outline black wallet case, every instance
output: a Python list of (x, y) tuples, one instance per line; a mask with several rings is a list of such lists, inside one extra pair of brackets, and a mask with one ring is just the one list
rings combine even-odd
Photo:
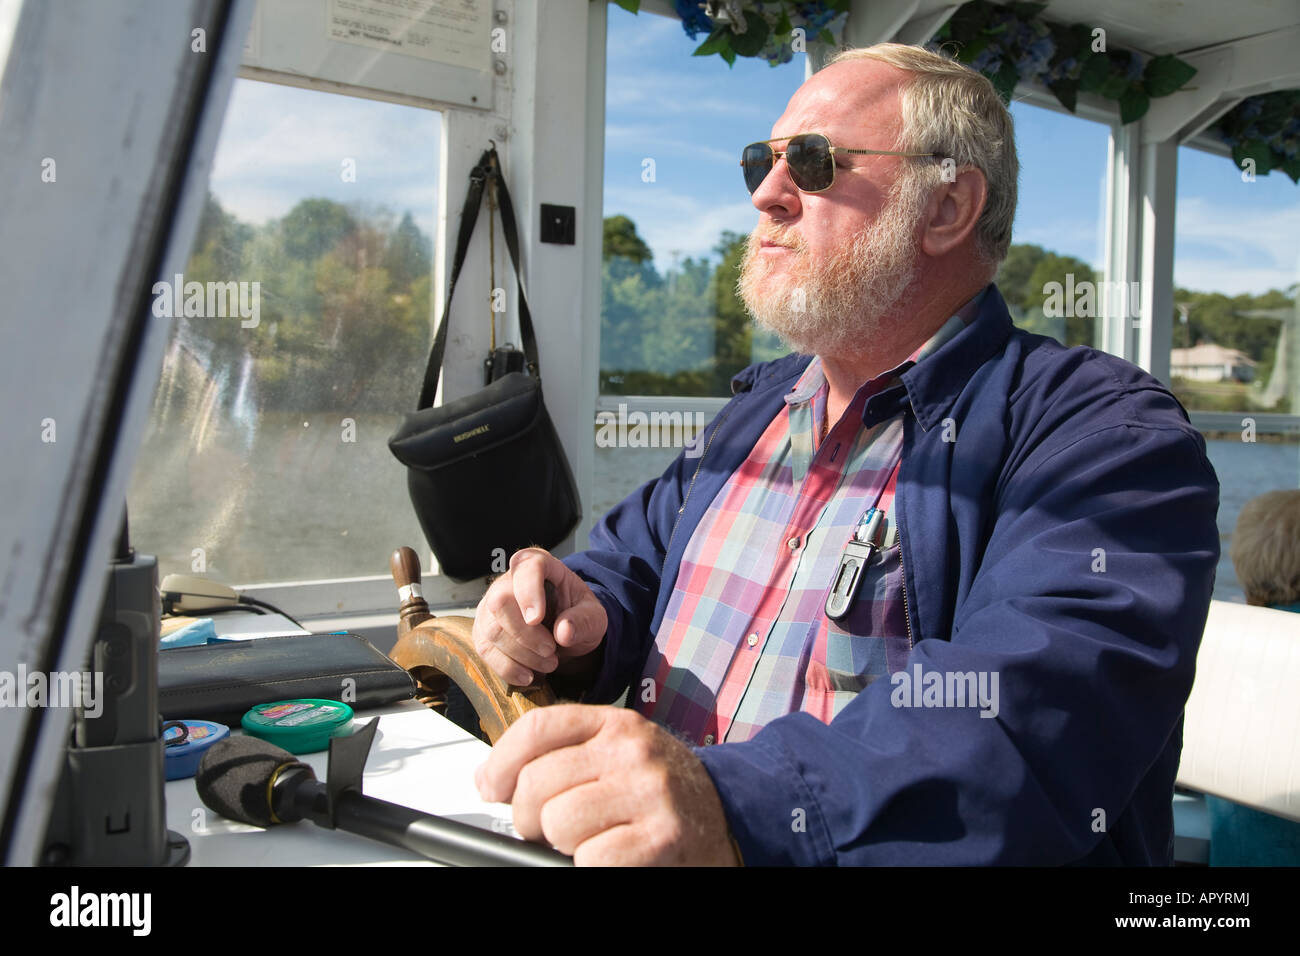
[(413, 698), (416, 686), (408, 673), (360, 636), (349, 633), (277, 637), (167, 649), (159, 653), (159, 707), (164, 720), (199, 718), (235, 725), (249, 708), (261, 703), (300, 698), (318, 698), (344, 701), (357, 710)]

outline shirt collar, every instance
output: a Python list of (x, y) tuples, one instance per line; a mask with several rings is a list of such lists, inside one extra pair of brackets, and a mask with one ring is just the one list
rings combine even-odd
[[(938, 350), (965, 328), (975, 319), (989, 287), (987, 286), (961, 306), (940, 328), (905, 360), (862, 385), (855, 396), (855, 402), (865, 394), (869, 396), (883, 390), (894, 383), (898, 376)], [(820, 357), (814, 357), (794, 386), (785, 396), (786, 405), (794, 406), (810, 402), (827, 384)]]

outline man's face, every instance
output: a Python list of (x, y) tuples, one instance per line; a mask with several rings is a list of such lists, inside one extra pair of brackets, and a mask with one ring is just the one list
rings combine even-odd
[[(822, 193), (803, 193), (793, 185), (783, 156), (752, 196), (760, 215), (742, 264), (740, 293), (759, 324), (776, 331), (794, 350), (822, 355), (860, 353), (870, 348), (916, 276), (918, 257), (918, 226), (927, 196), (917, 177), (906, 175), (905, 158), (837, 153), (834, 184)], [(885, 64), (868, 61), (838, 64), (819, 73), (801, 87), (771, 131), (774, 137), (814, 131), (824, 133), (835, 147), (895, 150), (901, 125), (898, 85), (905, 74)], [(772, 144), (779, 151), (787, 144), (782, 141)]]

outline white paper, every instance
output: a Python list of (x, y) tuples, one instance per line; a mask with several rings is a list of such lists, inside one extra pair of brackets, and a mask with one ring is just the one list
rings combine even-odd
[(490, 5), (484, 0), (330, 0), (327, 16), (327, 31), (330, 39), (477, 70), (488, 70), (490, 51)]

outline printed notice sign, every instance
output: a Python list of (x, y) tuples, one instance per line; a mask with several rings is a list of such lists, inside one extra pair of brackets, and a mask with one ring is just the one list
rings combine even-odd
[(330, 39), (445, 63), (474, 70), (487, 70), (489, 66), (489, 18), (491, 13), (489, 0), (330, 0), (327, 27)]

